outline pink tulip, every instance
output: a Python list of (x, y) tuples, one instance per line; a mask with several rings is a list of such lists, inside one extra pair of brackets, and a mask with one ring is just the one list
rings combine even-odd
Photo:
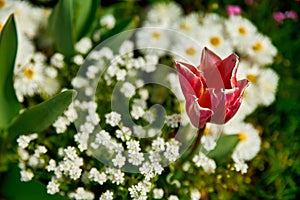
[(241, 103), (243, 94), (245, 89), (248, 84), (248, 80), (245, 79), (237, 81), (236, 74), (238, 66), (238, 59), (237, 55), (233, 53), (223, 60), (214, 53), (205, 47), (202, 53), (201, 62), (199, 66), (195, 67), (189, 64), (175, 61), (176, 66), (178, 71), (180, 84), (186, 101), (186, 110), (192, 124), (198, 128), (203, 128), (207, 122), (210, 122), (218, 124), (223, 124), (230, 120), (235, 115), (239, 108)]

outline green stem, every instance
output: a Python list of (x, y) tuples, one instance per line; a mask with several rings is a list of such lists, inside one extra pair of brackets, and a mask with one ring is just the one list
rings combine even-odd
[(192, 157), (196, 152), (199, 146), (200, 146), (201, 140), (202, 137), (206, 126), (202, 127), (204, 128), (199, 128), (197, 132), (197, 136), (195, 141), (191, 149), (191, 150), (187, 156), (185, 160), (189, 160), (193, 158)]

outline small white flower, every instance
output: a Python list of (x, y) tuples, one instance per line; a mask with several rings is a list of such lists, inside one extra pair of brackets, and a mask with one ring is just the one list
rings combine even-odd
[(113, 192), (108, 190), (106, 192), (102, 193), (99, 199), (100, 200), (113, 200)]
[(87, 37), (83, 37), (82, 39), (75, 44), (75, 50), (80, 53), (83, 54), (89, 53), (88, 52), (92, 47), (92, 43), (91, 39)]
[(109, 14), (104, 16), (100, 19), (100, 25), (107, 27), (108, 29), (112, 29), (115, 25), (116, 20), (115, 19), (113, 15)]
[(166, 149), (164, 153), (165, 158), (166, 158), (171, 162), (173, 162), (177, 160), (180, 154), (179, 153), (179, 142), (174, 139), (172, 139), (172, 140), (166, 143)]
[(131, 112), (130, 113), (133, 118), (137, 120), (144, 115), (145, 112), (143, 108), (142, 107), (133, 105), (132, 108)]
[(119, 185), (123, 183), (125, 179), (124, 180), (124, 175), (125, 175), (120, 169), (110, 168), (109, 167), (106, 171), (107, 174), (109, 174), (108, 178), (113, 182), (111, 183), (116, 183), (114, 184)]
[(72, 59), (73, 62), (79, 66), (80, 66), (84, 63), (84, 59), (82, 55), (78, 54), (79, 55), (75, 55)]
[(23, 135), (21, 135), (17, 140), (19, 147), (23, 148), (23, 149), (27, 148), (30, 142), (31, 141), (29, 136)]
[(193, 159), (193, 161), (197, 167), (202, 167), (206, 173), (214, 173), (215, 169), (216, 169), (216, 165), (215, 161), (209, 158), (204, 154), (201, 151), (199, 154), (194, 156)]
[(137, 152), (131, 152), (133, 153), (129, 153), (129, 154), (128, 158), (129, 156), (128, 162), (132, 164), (133, 165), (137, 166), (142, 165), (140, 164), (144, 161), (144, 157), (143, 153)]
[(157, 137), (154, 141), (153, 139), (152, 146), (153, 151), (157, 151), (160, 152), (165, 150), (165, 142), (163, 138), (159, 137)]
[(126, 40), (125, 40), (120, 47), (119, 52), (120, 55), (124, 55), (130, 53), (132, 53), (134, 49), (134, 43), (132, 41)]
[(248, 165), (243, 161), (239, 160), (235, 160), (235, 164), (234, 165), (237, 172), (239, 172), (239, 171), (243, 174), (247, 173)]
[(135, 91), (136, 89), (134, 85), (128, 82), (125, 82), (122, 86), (120, 90), (120, 92), (122, 92), (123, 93), (125, 97), (130, 98), (134, 96), (136, 92)]
[(69, 196), (70, 198), (74, 198), (76, 200), (93, 200), (95, 195), (93, 195), (95, 194), (91, 192), (86, 190), (82, 187), (78, 187), (75, 191), (75, 192), (70, 193)]
[(201, 194), (198, 189), (195, 188), (191, 190), (191, 200), (200, 200), (201, 196)]
[(77, 76), (72, 80), (71, 84), (72, 82), (72, 86), (74, 86), (76, 88), (83, 88), (88, 86), (89, 84), (88, 79), (87, 79), (83, 77)]
[(89, 174), (88, 178), (92, 181), (98, 182), (101, 186), (102, 185), (107, 181), (107, 175), (103, 172), (100, 173), (96, 168), (92, 168), (89, 173)]
[(66, 131), (67, 127), (70, 123), (70, 122), (67, 118), (63, 116), (59, 116), (57, 120), (53, 123), (53, 127), (57, 128), (56, 129), (56, 131), (59, 135), (59, 133), (64, 133)]
[(175, 195), (170, 195), (168, 198), (168, 200), (179, 200), (179, 198)]
[(125, 164), (126, 159), (125, 158), (122, 154), (118, 153), (114, 159), (112, 161), (114, 166), (120, 168), (122, 168)]
[(172, 128), (176, 128), (178, 127), (181, 120), (181, 115), (179, 114), (172, 114), (174, 115), (169, 115), (165, 116), (165, 121), (166, 125), (171, 127)]
[(61, 68), (65, 65), (64, 60), (64, 55), (59, 53), (55, 53), (51, 58), (50, 60), (50, 64), (60, 69)]
[(120, 129), (122, 130), (116, 130), (116, 137), (122, 139), (120, 140), (125, 141), (129, 140), (132, 133), (131, 129), (127, 127), (124, 126)]
[(57, 167), (56, 162), (54, 159), (50, 159), (49, 162), (49, 163), (46, 167), (46, 168), (48, 172), (53, 171), (55, 171)]
[(105, 115), (106, 121), (106, 123), (112, 126), (112, 127), (116, 126), (120, 123), (121, 119), (121, 115), (119, 113), (112, 111), (114, 112), (109, 113)]
[(34, 176), (34, 174), (30, 171), (23, 169), (20, 173), (21, 177), (21, 181), (23, 182), (27, 182), (31, 180), (32, 180), (32, 179)]
[(116, 77), (117, 81), (124, 81), (127, 74), (126, 70), (124, 69), (118, 69), (116, 72)]
[(163, 189), (159, 188), (154, 188), (153, 191), (153, 198), (156, 199), (162, 199), (164, 194), (164, 193)]
[(140, 151), (141, 150), (139, 141), (133, 140), (129, 140), (131, 141), (127, 141), (126, 144), (127, 148), (129, 153), (135, 153)]
[(49, 181), (46, 187), (47, 189), (47, 193), (53, 195), (56, 193), (58, 193), (60, 191), (59, 188), (60, 185), (58, 184), (60, 183), (56, 182), (58, 181), (52, 178), (51, 181)]

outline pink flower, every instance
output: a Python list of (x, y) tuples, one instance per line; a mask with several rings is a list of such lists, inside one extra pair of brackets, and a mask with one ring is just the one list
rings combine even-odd
[(229, 16), (240, 15), (242, 12), (242, 10), (239, 6), (235, 5), (228, 5), (227, 8), (227, 12)]
[(294, 19), (298, 19), (298, 16), (296, 12), (292, 10), (291, 11), (287, 11), (285, 12), (285, 16), (288, 18), (292, 19), (296, 20)]
[(233, 53), (223, 60), (214, 53), (205, 47), (202, 53), (201, 62), (199, 66), (195, 67), (189, 64), (175, 61), (176, 66), (179, 74), (179, 80), (186, 102), (186, 110), (192, 124), (198, 128), (203, 128), (207, 122), (210, 122), (218, 124), (223, 124), (230, 120), (235, 115), (239, 108), (242, 100), (242, 96), (245, 89), (248, 84), (248, 80), (245, 79), (237, 81), (236, 76), (238, 65), (238, 57)]
[(274, 20), (278, 22), (278, 23), (282, 23), (286, 18), (285, 14), (281, 12), (277, 12), (273, 13), (273, 16)]

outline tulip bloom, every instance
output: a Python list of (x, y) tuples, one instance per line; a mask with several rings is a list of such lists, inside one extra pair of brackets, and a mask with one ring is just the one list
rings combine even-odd
[(248, 80), (245, 79), (237, 81), (236, 74), (238, 66), (238, 56), (233, 53), (223, 60), (214, 53), (205, 47), (202, 53), (201, 61), (199, 66), (195, 67), (189, 64), (175, 61), (179, 76), (180, 85), (186, 100), (186, 111), (193, 125), (198, 128), (203, 128), (207, 122), (210, 122), (218, 124), (224, 124), (234, 116), (240, 107), (244, 90), (248, 84)]

